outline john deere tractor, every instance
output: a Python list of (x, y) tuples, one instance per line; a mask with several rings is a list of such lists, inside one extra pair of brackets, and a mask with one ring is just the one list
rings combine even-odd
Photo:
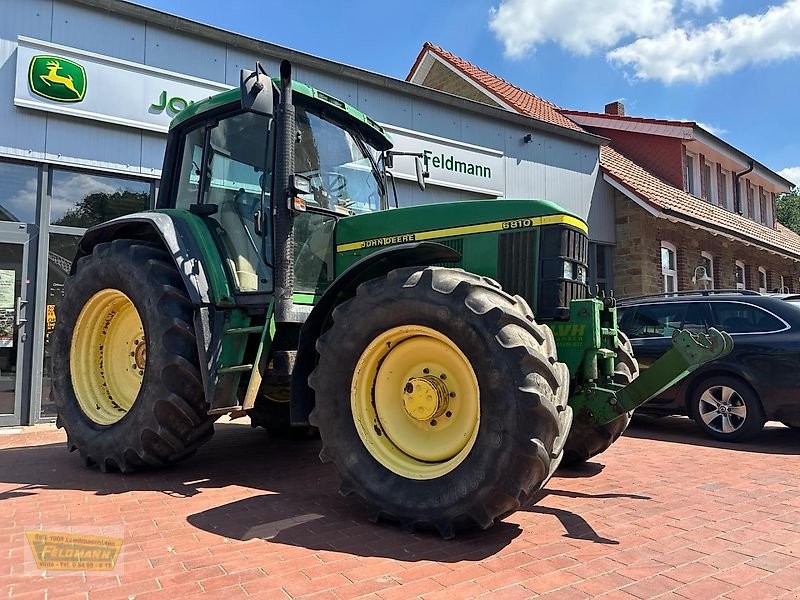
[(553, 203), (540, 200), (488, 200), (388, 209), (392, 141), (377, 122), (335, 97), (291, 80), (291, 66), (284, 60), (278, 78), (270, 79), (261, 67), (243, 72), (240, 87), (189, 106), (171, 124), (156, 210), (122, 217), (86, 231), (67, 283), (54, 334), (53, 397), (71, 450), (78, 450), (87, 465), (124, 472), (162, 466), (189, 456), (211, 436), (219, 414), (245, 415), (269, 429), (316, 427), (322, 440), (321, 460), (337, 465), (343, 494), (355, 494), (368, 504), (370, 518), (396, 520), (406, 529), (433, 527), (446, 538), (465, 527), (486, 527), (529, 502), (562, 461), (579, 462), (605, 450), (626, 428), (631, 410), (701, 365), (731, 350), (730, 337), (715, 331), (704, 337), (677, 331), (672, 349), (640, 375), (627, 338), (618, 330), (613, 298), (590, 297), (586, 286), (587, 224)]

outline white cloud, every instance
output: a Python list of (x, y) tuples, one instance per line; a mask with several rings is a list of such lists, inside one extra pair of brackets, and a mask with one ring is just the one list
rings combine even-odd
[(84, 173), (64, 174), (57, 185), (53, 185), (51, 204), (51, 215), (54, 220), (63, 216), (65, 212), (75, 207), (76, 204), (92, 193), (100, 193), (111, 194), (118, 190), (101, 178)]
[(791, 167), (785, 168), (777, 172), (779, 175), (792, 182), (797, 186), (800, 186), (800, 165), (795, 167)]
[(706, 11), (714, 11), (718, 10), (722, 0), (682, 0), (682, 9), (685, 11), (699, 13)]
[(597, 49), (611, 48), (629, 36), (644, 36), (656, 34), (672, 26), (672, 16), (675, 0), (616, 0), (613, 9), (609, 8), (610, 3), (593, 0), (500, 0), (500, 5), (490, 11), (489, 26), (505, 47), (505, 54), (512, 58), (521, 58), (541, 43), (552, 41), (577, 54), (586, 55)]
[(741, 15), (728, 19), (720, 19), (701, 28), (679, 27), (648, 37), (642, 37), (630, 44), (610, 51), (607, 56), (610, 62), (620, 66), (633, 68), (633, 78), (646, 80), (655, 79), (665, 83), (688, 82), (701, 83), (714, 76), (733, 72), (745, 66), (783, 60), (800, 55), (800, 0), (789, 0), (782, 5), (770, 7), (765, 13), (756, 15)]
[(728, 132), (725, 128), (719, 127), (706, 123), (698, 121), (695, 121), (697, 125), (704, 129), (713, 135), (718, 137), (723, 135)]

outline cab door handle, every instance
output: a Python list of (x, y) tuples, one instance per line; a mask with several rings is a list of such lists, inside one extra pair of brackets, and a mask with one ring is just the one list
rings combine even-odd
[(21, 318), (21, 313), (22, 307), (29, 302), (22, 300), (21, 296), (18, 296), (16, 300), (15, 321), (16, 326), (19, 326), (27, 322), (27, 319)]

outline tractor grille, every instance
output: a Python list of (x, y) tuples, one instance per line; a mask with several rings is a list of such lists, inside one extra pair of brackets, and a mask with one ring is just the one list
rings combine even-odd
[(588, 237), (580, 231), (564, 225), (549, 225), (540, 227), (539, 263), (540, 267), (540, 283), (536, 317), (542, 319), (566, 319), (569, 315), (569, 305), (572, 300), (586, 298), (587, 294), (586, 274), (588, 263)]
[[(463, 237), (459, 238), (453, 238), (445, 240), (440, 241), (441, 244), (451, 248), (456, 251), (463, 256)], [(445, 262), (439, 263), (442, 267), (456, 268), (461, 267), (461, 261), (456, 262)]]
[(529, 303), (533, 304), (535, 285), (534, 258), (537, 254), (536, 250), (537, 232), (533, 230), (520, 231), (500, 234), (498, 244), (497, 267), (497, 278), (503, 289), (509, 293), (519, 295), (526, 299)]

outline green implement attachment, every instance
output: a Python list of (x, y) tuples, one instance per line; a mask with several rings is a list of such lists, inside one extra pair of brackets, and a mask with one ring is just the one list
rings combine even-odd
[(567, 364), (573, 379), (569, 404), (573, 409), (576, 421), (595, 426), (604, 425), (628, 413), (673, 385), (704, 364), (728, 354), (733, 349), (733, 341), (729, 334), (712, 329), (706, 334), (695, 335), (688, 331), (676, 330), (672, 337), (673, 347), (648, 368), (643, 370), (633, 381), (622, 383), (615, 376), (615, 366), (619, 345), (616, 302), (614, 298), (597, 297), (571, 301), (569, 320), (549, 323), (558, 345), (559, 360)]

